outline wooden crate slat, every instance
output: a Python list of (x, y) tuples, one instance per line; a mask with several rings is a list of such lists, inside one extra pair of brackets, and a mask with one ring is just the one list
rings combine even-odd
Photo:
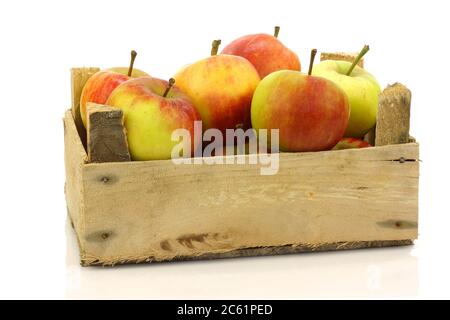
[(131, 161), (124, 123), (124, 116), (122, 110), (118, 108), (88, 102), (87, 107), (87, 147), (89, 162), (96, 162), (98, 163)]
[(401, 144), (408, 143), (410, 139), (409, 131), (410, 125), (410, 117), (411, 95), (410, 90), (400, 83), (396, 83), (384, 89), (379, 98), (379, 102), (376, 127), (375, 146), (381, 146), (391, 144)]
[(70, 218), (77, 232), (82, 233), (83, 227), (82, 229), (84, 213), (83, 166), (87, 161), (87, 155), (81, 141), (76, 128), (71, 111), (72, 110), (67, 110), (63, 119), (64, 129), (65, 151), (65, 164), (66, 176), (65, 191), (68, 213), (69, 211)]

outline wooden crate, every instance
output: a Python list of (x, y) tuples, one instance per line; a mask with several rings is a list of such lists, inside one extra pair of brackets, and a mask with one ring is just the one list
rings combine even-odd
[[(68, 211), (78, 238), (82, 265), (99, 265), (260, 255), (403, 245), (409, 245), (418, 236), (418, 208), (419, 146), (416, 142), (371, 148), (307, 153), (281, 153), (279, 173), (271, 176), (260, 175), (259, 165), (214, 165), (174, 165), (171, 160), (100, 163), (88, 163), (86, 151), (82, 141), (84, 133), (77, 122), (77, 113), (67, 110), (64, 119), (66, 184), (65, 189)], [(72, 109), (79, 103), (79, 88), (85, 80), (74, 75)]]

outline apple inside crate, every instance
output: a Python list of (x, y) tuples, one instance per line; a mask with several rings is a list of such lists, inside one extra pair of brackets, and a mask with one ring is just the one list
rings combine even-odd
[[(245, 165), (218, 165), (174, 164), (171, 160), (127, 161), (127, 155), (119, 151), (120, 161), (98, 163), (89, 160), (87, 149), (92, 141), (88, 141), (80, 116), (79, 106), (81, 90), (89, 77), (99, 69), (96, 68), (72, 69), (72, 106), (64, 116), (66, 185), (65, 189), (68, 212), (78, 239), (81, 262), (83, 266), (249, 256), (408, 245), (418, 236), (418, 210), (419, 146), (409, 135), (409, 108), (407, 115), (407, 129), (397, 125), (396, 113), (388, 109), (396, 106), (392, 99), (405, 104), (405, 99), (399, 99), (396, 85), (387, 88), (385, 101), (380, 96), (380, 105), (386, 103), (385, 114), (379, 115), (376, 132), (369, 137), (377, 146), (368, 148), (279, 154), (279, 172), (274, 175), (261, 175), (262, 164), (249, 164), (249, 155), (233, 156), (245, 158)], [(116, 148), (123, 148), (121, 129), (115, 131), (119, 142)]]

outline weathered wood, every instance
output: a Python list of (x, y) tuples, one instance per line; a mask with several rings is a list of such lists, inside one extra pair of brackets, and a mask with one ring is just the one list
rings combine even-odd
[(78, 135), (71, 111), (68, 110), (63, 121), (64, 127), (65, 153), (65, 170), (66, 174), (65, 193), (68, 211), (70, 214), (70, 218), (78, 234), (83, 234), (84, 203), (83, 190), (83, 166), (87, 161), (87, 155)]
[(94, 67), (87, 68), (71, 68), (71, 107), (72, 115), (74, 119), (76, 127), (83, 145), (86, 149), (86, 130), (84, 126), (81, 118), (80, 109), (80, 99), (82, 90), (86, 82), (92, 75), (101, 69)]
[[(271, 247), (265, 247), (238, 249), (229, 252), (208, 254), (197, 256), (182, 256), (174, 258), (172, 261), (181, 261), (202, 260), (221, 259), (243, 257), (266, 256), (280, 255), (300, 253), (320, 252), (331, 251), (354, 250), (358, 249), (375, 248), (412, 245), (413, 241), (409, 239), (404, 240), (367, 241), (316, 244), (312, 245), (306, 244), (290, 245)], [(149, 263), (154, 262), (150, 256), (146, 260), (130, 260), (116, 261), (108, 263), (101, 261), (90, 260), (81, 262), (83, 266), (113, 266), (117, 264), (133, 264), (145, 262)]]
[(380, 146), (392, 144), (401, 144), (409, 142), (410, 110), (411, 98), (411, 94), (410, 90), (400, 83), (395, 83), (394, 85), (390, 85), (380, 94), (377, 118), (375, 145)]
[[(338, 52), (332, 53), (322, 52), (321, 55), (320, 59), (321, 61), (328, 60), (340, 60), (344, 61), (353, 62), (355, 59), (359, 54), (360, 53), (348, 53)], [(358, 62), (358, 67), (359, 65), (362, 69), (364, 66), (364, 60), (363, 58)]]
[[(68, 193), (69, 210), (76, 210), (74, 222), (80, 244), (82, 264), (112, 264), (128, 262), (160, 261), (201, 257), (230, 255), (232, 251), (264, 247), (301, 246), (315, 247), (334, 243), (415, 239), (417, 234), (418, 145), (414, 143), (384, 147), (310, 153), (280, 153), (280, 172), (275, 176), (261, 176), (259, 169), (262, 165), (175, 165), (170, 160), (88, 164), (84, 164), (76, 175), (81, 181), (72, 179), (68, 184), (76, 184), (77, 193)], [(73, 147), (66, 152), (74, 153)], [(73, 143), (74, 138), (65, 143)]]
[(92, 103), (87, 103), (87, 146), (89, 162), (114, 162), (131, 161), (124, 124), (124, 118), (122, 110), (118, 108)]

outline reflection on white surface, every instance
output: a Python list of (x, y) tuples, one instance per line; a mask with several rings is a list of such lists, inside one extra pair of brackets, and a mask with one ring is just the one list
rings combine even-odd
[(413, 247), (386, 248), (323, 253), (299, 254), (281, 256), (227, 259), (207, 261), (181, 262), (120, 266), (112, 268), (92, 267), (84, 268), (79, 265), (78, 250), (75, 235), (68, 223), (66, 228), (67, 240), (67, 278), (66, 297), (78, 299), (107, 298), (156, 299), (293, 299), (314, 298), (381, 298), (410, 297), (418, 295), (418, 275), (417, 258), (412, 255)]

